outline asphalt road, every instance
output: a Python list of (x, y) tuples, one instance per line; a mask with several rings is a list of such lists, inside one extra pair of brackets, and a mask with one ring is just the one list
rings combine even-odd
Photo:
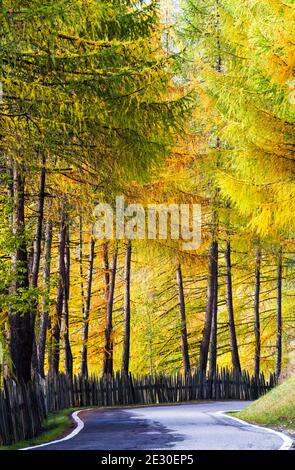
[(79, 414), (85, 425), (81, 432), (69, 440), (41, 447), (35, 450), (162, 450), (166, 449), (181, 450), (275, 450), (280, 448), (284, 442), (279, 436), (257, 428), (237, 422), (225, 416), (217, 414), (221, 411), (239, 410), (246, 406), (248, 402), (214, 402), (198, 404), (189, 404), (165, 406), (154, 406), (128, 409), (98, 410), (84, 411)]

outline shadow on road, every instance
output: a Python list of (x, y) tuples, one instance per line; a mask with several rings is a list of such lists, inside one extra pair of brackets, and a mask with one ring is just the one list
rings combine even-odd
[(173, 448), (176, 443), (184, 440), (186, 437), (172, 431), (160, 423), (146, 419), (134, 414), (129, 410), (98, 410), (84, 412), (80, 415), (85, 423), (84, 429), (72, 439), (62, 442), (35, 449), (38, 450), (128, 450), (147, 449), (149, 450), (165, 448)]

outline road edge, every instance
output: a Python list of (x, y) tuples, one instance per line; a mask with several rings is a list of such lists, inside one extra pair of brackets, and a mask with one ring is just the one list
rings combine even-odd
[(81, 432), (84, 427), (84, 422), (80, 419), (78, 415), (83, 411), (89, 411), (89, 409), (82, 409), (76, 411), (72, 413), (71, 417), (74, 422), (76, 423), (76, 427), (75, 428), (71, 433), (64, 437), (53, 441), (50, 441), (46, 443), (40, 444), (33, 446), (20, 449), (18, 450), (30, 450), (47, 446), (65, 441), (72, 439), (74, 437)]
[(237, 410), (230, 410), (226, 411), (219, 411), (213, 414), (228, 418), (245, 425), (259, 429), (263, 429), (263, 430), (272, 434), (274, 434), (281, 438), (283, 440), (283, 444), (282, 445), (278, 450), (289, 450), (291, 449), (293, 445), (293, 441), (290, 437), (283, 433), (266, 427), (255, 424), (250, 423), (239, 418), (237, 418), (228, 414), (229, 413), (233, 412), (237, 412)]
[[(218, 416), (222, 416), (240, 423), (241, 424), (259, 429), (262, 429), (267, 432), (276, 435), (282, 439), (283, 443), (281, 447), (277, 450), (290, 450), (293, 445), (293, 441), (290, 437), (283, 433), (263, 426), (253, 424), (243, 420), (239, 418), (233, 417), (227, 413), (236, 412), (240, 410), (228, 410), (226, 411), (218, 411), (212, 414)], [(75, 429), (71, 433), (64, 437), (56, 440), (34, 446), (23, 448), (18, 450), (30, 450), (39, 448), (62, 442), (72, 439), (74, 437), (82, 431), (85, 425), (85, 423), (80, 419), (78, 415), (83, 411), (88, 411), (91, 409), (82, 409), (76, 411), (72, 413), (71, 417), (76, 424)]]

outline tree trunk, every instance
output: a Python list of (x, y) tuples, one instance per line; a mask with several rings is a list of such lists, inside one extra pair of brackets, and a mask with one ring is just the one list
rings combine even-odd
[(82, 318), (84, 318), (85, 312), (85, 302), (84, 283), (83, 262), (83, 222), (82, 215), (80, 215), (79, 220), (79, 264), (80, 284), (80, 289), (82, 308)]
[(73, 375), (73, 359), (70, 342), (69, 331), (69, 307), (70, 285), (70, 238), (68, 222), (67, 220), (66, 227), (66, 235), (65, 258), (65, 264), (63, 286), (64, 286), (63, 307), (64, 333), (63, 337), (64, 349), (64, 366), (65, 372), (68, 377), (72, 379)]
[(176, 281), (178, 292), (179, 306), (179, 310), (181, 329), (181, 346), (183, 367), (185, 374), (189, 373), (191, 369), (190, 366), (189, 352), (187, 330), (186, 318), (185, 303), (183, 283), (182, 271), (180, 263), (179, 263), (176, 270)]
[(258, 377), (260, 373), (260, 363), (261, 349), (260, 326), (260, 289), (261, 267), (261, 252), (260, 248), (258, 248), (256, 256), (255, 280), (255, 285), (254, 308), (254, 324), (255, 346), (254, 371), (254, 377)]
[[(109, 284), (106, 284), (106, 292), (108, 292), (107, 306), (106, 315), (106, 321), (104, 339), (104, 351), (103, 370), (103, 374), (113, 374), (113, 346), (112, 335), (113, 327), (112, 323), (113, 309), (115, 287), (115, 283), (117, 266), (117, 260), (118, 250), (117, 245), (114, 250), (112, 265), (112, 270), (110, 278), (106, 274), (106, 282), (109, 278)], [(108, 255), (107, 248), (105, 248), (104, 258), (105, 260), (105, 270), (108, 266)]]
[(226, 246), (225, 256), (226, 276), (226, 303), (228, 315), (228, 321), (230, 342), (232, 363), (233, 369), (237, 370), (241, 373), (241, 368), (238, 347), (235, 324), (233, 303), (232, 284), (232, 275), (231, 252), (231, 246), (230, 241), (227, 241)]
[(49, 367), (49, 372), (53, 375), (59, 373), (60, 347), (61, 324), (63, 310), (64, 292), (65, 266), (65, 253), (67, 233), (65, 210), (62, 207), (61, 212), (61, 216), (59, 233), (58, 254), (58, 274), (56, 300), (55, 315), (51, 322), (51, 345)]
[(95, 254), (95, 240), (92, 236), (90, 243), (89, 262), (88, 277), (87, 282), (86, 303), (84, 307), (83, 327), (82, 334), (82, 346), (81, 357), (80, 374), (84, 377), (88, 377), (88, 362), (87, 358), (88, 352), (88, 347), (89, 325), (89, 317), (91, 301), (92, 287), (93, 273), (93, 269)]
[(276, 375), (278, 379), (281, 373), (282, 361), (282, 248), (280, 248), (278, 256), (277, 279), (277, 312), (276, 325), (277, 329), (276, 346)]
[(211, 334), (210, 341), (210, 350), (209, 371), (209, 376), (212, 377), (216, 375), (217, 369), (217, 331), (218, 323), (217, 325), (218, 319), (218, 246), (217, 248), (216, 271), (215, 275), (214, 286), (214, 293), (212, 309), (213, 309), (212, 318)]
[(209, 275), (207, 291), (207, 299), (205, 319), (205, 323), (203, 331), (203, 335), (201, 343), (200, 351), (199, 364), (199, 369), (204, 375), (206, 372), (208, 359), (211, 330), (212, 323), (214, 302), (215, 290), (215, 282), (217, 275), (217, 265), (218, 247), (218, 243), (215, 239), (215, 235), (212, 233), (212, 240), (210, 248), (209, 257)]
[[(46, 175), (45, 162), (45, 158), (43, 155), (42, 163), (42, 167), (40, 173), (39, 189), (38, 193), (37, 214), (37, 221), (36, 230), (33, 247), (32, 254), (32, 267), (30, 279), (30, 283), (31, 287), (36, 288), (38, 287), (38, 278), (40, 265), (42, 233), (44, 213), (45, 191)], [(32, 363), (32, 372), (34, 376), (40, 369), (38, 362), (38, 351), (36, 335), (36, 331), (40, 326), (38, 321), (35, 326), (33, 346)], [(38, 309), (37, 300), (36, 302), (36, 314)]]
[(38, 361), (39, 373), (41, 377), (45, 377), (44, 368), (46, 341), (47, 332), (49, 324), (49, 312), (50, 308), (49, 304), (50, 290), (50, 280), (51, 258), (52, 238), (53, 226), (49, 217), (46, 222), (45, 229), (45, 241), (44, 245), (43, 266), (43, 285), (44, 293), (42, 301), (40, 324), (40, 329), (38, 347)]
[(43, 225), (44, 211), (45, 191), (46, 175), (45, 163), (45, 159), (43, 156), (43, 165), (40, 172), (39, 190), (38, 192), (37, 223), (35, 237), (34, 241), (33, 258), (31, 278), (31, 286), (35, 288), (38, 286), (38, 277), (40, 264), (41, 252), (42, 229)]
[(24, 181), (23, 170), (17, 162), (13, 162), (13, 206), (12, 229), (14, 240), (14, 251), (11, 257), (11, 269), (13, 277), (10, 288), (10, 293), (16, 297), (15, 302), (11, 306), (9, 310), (9, 347), (12, 364), (12, 371), (16, 378), (28, 382), (31, 378), (31, 365), (34, 331), (34, 313), (30, 308), (30, 302), (26, 299), (22, 299), (22, 295), (29, 287), (28, 266), (27, 249), (25, 235), (25, 204)]
[(103, 259), (104, 267), (105, 287), (105, 301), (107, 305), (107, 303), (109, 298), (110, 282), (110, 275), (109, 256), (109, 244), (107, 241), (103, 246)]
[(123, 343), (122, 366), (122, 373), (128, 375), (129, 371), (130, 347), (130, 284), (131, 266), (132, 246), (130, 241), (129, 241), (126, 248), (125, 262), (124, 283), (124, 334)]
[[(207, 296), (207, 302), (205, 326), (205, 330), (202, 344), (205, 350), (202, 359), (202, 353), (201, 357), (203, 364), (201, 370), (205, 373), (207, 368), (208, 354), (210, 348), (209, 374), (211, 377), (215, 374), (217, 365), (217, 325), (218, 303), (218, 241), (213, 242), (215, 245), (213, 249), (214, 253), (212, 271), (210, 278), (209, 286), (210, 292)], [(216, 38), (217, 56), (215, 68), (218, 73), (222, 72), (221, 44), (220, 39), (220, 9), (219, 0), (216, 0), (216, 22), (215, 26), (216, 30)], [(216, 234), (217, 222), (217, 213), (219, 188), (215, 186), (213, 199), (214, 211), (214, 224), (213, 239)], [(215, 147), (217, 151), (216, 168), (218, 168), (220, 163), (220, 152), (221, 144), (220, 137), (217, 136)], [(211, 307), (211, 313), (207, 312)], [(211, 324), (206, 324), (210, 322), (210, 316), (211, 318)]]

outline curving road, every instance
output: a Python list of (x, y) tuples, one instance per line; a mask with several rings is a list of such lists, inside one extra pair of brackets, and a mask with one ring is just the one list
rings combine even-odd
[(181, 450), (277, 450), (284, 444), (283, 440), (279, 435), (268, 432), (262, 428), (253, 427), (245, 423), (239, 422), (221, 414), (222, 411), (238, 410), (247, 406), (249, 402), (240, 402), (217, 402), (163, 406), (152, 406), (139, 408), (117, 409), (98, 409), (87, 411), (83, 411), (78, 415), (84, 423), (84, 428), (71, 439), (37, 448), (36, 450), (160, 450), (166, 449)]

